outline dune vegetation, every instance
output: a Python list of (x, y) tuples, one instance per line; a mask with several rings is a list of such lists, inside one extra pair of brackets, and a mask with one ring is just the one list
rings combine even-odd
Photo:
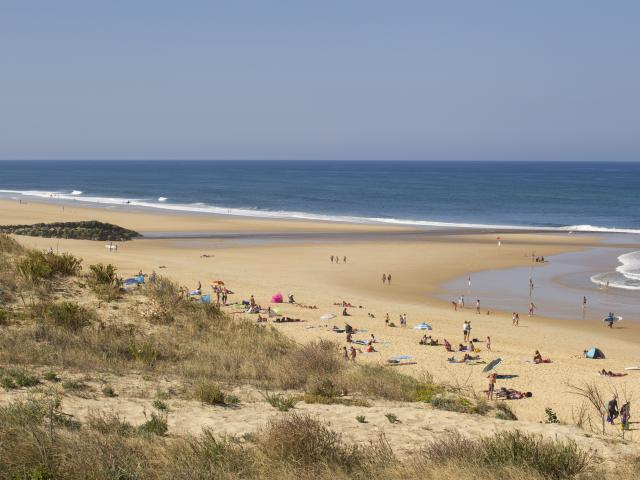
[[(344, 362), (339, 345), (322, 340), (300, 345), (273, 327), (226, 315), (215, 306), (184, 300), (174, 282), (161, 277), (132, 291), (124, 291), (114, 265), (91, 265), (83, 270), (81, 260), (69, 254), (44, 253), (26, 249), (9, 236), (0, 234), (0, 387), (6, 392), (21, 392), (0, 405), (0, 479), (109, 479), (364, 478), (513, 479), (630, 478), (640, 473), (640, 462), (628, 461), (614, 471), (604, 470), (594, 453), (582, 451), (575, 443), (550, 440), (515, 430), (470, 440), (456, 434), (419, 445), (412, 454), (399, 456), (382, 435), (366, 445), (350, 443), (320, 420), (297, 410), (298, 402), (366, 406), (370, 401), (421, 402), (444, 410), (516, 420), (506, 404), (490, 404), (468, 391), (433, 382), (430, 378), (416, 379), (389, 368)], [(243, 408), (238, 397), (230, 393), (232, 387), (245, 384), (264, 393), (264, 406), (278, 415), (250, 436), (225, 437), (205, 428), (199, 435), (173, 435), (167, 422), (171, 412), (165, 392), (158, 391), (144, 422), (135, 425), (111, 410), (96, 411), (82, 420), (64, 411), (65, 395), (88, 395), (88, 379), (107, 373), (122, 376), (141, 373), (147, 378), (170, 378), (178, 387), (173, 394), (181, 399), (230, 408)], [(116, 399), (119, 393), (106, 382), (100, 389), (104, 398)], [(389, 423), (398, 423), (398, 417), (388, 414)]]

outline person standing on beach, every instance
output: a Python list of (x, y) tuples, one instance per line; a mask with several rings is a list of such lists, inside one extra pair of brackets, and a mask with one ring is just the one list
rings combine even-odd
[(463, 342), (467, 342), (469, 334), (468, 329), (469, 328), (468, 321), (465, 320), (463, 324)]
[(460, 308), (464, 309), (464, 295), (461, 295), (459, 301), (459, 306)]
[(357, 355), (355, 347), (351, 346), (350, 349), (350, 353), (351, 359), (354, 363), (356, 360), (356, 355)]
[(332, 254), (330, 257), (330, 261), (332, 264), (334, 260), (334, 256)]
[(487, 398), (492, 401), (495, 388), (495, 384), (497, 379), (497, 375), (496, 373), (492, 373), (488, 376), (489, 382), (487, 394)]
[(536, 307), (532, 301), (529, 306), (529, 316), (533, 316), (534, 314), (534, 310)]
[(382, 279), (383, 284), (386, 284), (387, 278), (386, 274), (384, 273), (383, 272)]
[(347, 263), (347, 258), (345, 255), (343, 258), (343, 263)]
[(487, 336), (486, 345), (487, 350), (490, 351), (491, 351), (491, 340), (490, 336)]
[(480, 314), (481, 313), (480, 308), (480, 299), (477, 299), (476, 304), (476, 314)]
[(388, 274), (387, 277), (387, 281), (388, 285), (391, 285), (391, 274)]
[(343, 346), (343, 355), (345, 360), (348, 361), (349, 361), (349, 354), (346, 346)]
[(385, 326), (388, 326), (390, 321), (389, 313), (386, 313), (385, 318)]
[(335, 258), (337, 265), (339, 262), (339, 258), (336, 254)]

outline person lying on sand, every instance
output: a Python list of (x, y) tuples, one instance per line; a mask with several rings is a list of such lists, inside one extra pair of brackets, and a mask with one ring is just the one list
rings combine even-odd
[(259, 312), (256, 322), (259, 323), (267, 322), (267, 318), (262, 316)]
[(353, 334), (354, 332), (354, 331), (353, 327), (349, 324), (345, 324), (345, 332), (348, 334)]
[(450, 363), (465, 363), (469, 361), (473, 361), (481, 359), (480, 358), (479, 354), (474, 356), (467, 354), (465, 354), (461, 360), (456, 360), (455, 357), (448, 358), (447, 361)]
[(626, 373), (615, 373), (611, 371), (608, 371), (604, 369), (597, 373), (602, 376), (613, 377), (620, 377), (625, 376), (628, 374)]
[(496, 397), (508, 400), (514, 400), (532, 397), (532, 392), (525, 392), (517, 391), (513, 389), (509, 389), (505, 387), (501, 387), (496, 394)]
[(305, 321), (298, 318), (282, 317), (278, 318), (277, 318), (273, 321), (276, 323), (287, 323), (300, 322)]

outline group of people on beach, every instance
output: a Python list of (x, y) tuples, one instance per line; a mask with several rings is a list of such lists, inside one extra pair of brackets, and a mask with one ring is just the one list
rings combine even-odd
[(382, 278), (382, 283), (385, 284), (391, 285), (392, 278), (391, 274), (389, 274), (383, 273)]
[[(330, 263), (334, 263), (335, 260), (335, 263), (340, 263), (340, 257), (336, 255), (331, 255), (330, 258)], [(343, 263), (347, 263), (347, 258), (348, 257), (344, 256), (341, 258), (343, 259)]]

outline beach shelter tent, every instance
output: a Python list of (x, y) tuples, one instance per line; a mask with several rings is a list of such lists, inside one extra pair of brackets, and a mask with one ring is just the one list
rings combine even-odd
[(604, 353), (599, 349), (596, 347), (592, 347), (587, 350), (585, 354), (586, 358), (595, 359), (604, 359), (605, 357)]
[(277, 293), (272, 296), (271, 301), (273, 303), (282, 303), (283, 301), (283, 296), (281, 293)]

